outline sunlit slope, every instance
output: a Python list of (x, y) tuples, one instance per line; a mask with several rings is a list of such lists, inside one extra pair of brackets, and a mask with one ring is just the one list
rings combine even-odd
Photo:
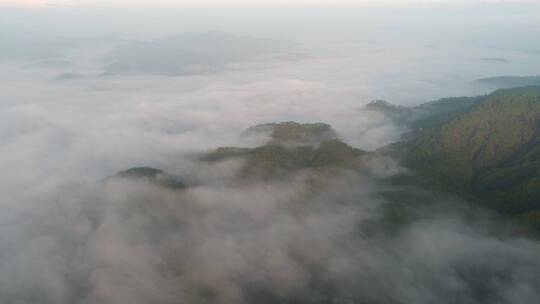
[(267, 143), (255, 148), (222, 147), (204, 155), (202, 159), (208, 161), (217, 161), (232, 158), (240, 158), (245, 160), (244, 174), (250, 175), (254, 173), (266, 175), (282, 171), (298, 170), (310, 168), (352, 168), (357, 157), (367, 153), (359, 149), (354, 148), (338, 139), (336, 132), (329, 125), (321, 123), (310, 123), (302, 124), (294, 122), (283, 122), (253, 126), (243, 134), (249, 136), (255, 133), (266, 132), (269, 139)]
[(394, 146), (393, 150), (401, 156), (405, 165), (419, 172), (433, 185), (448, 190), (472, 194), (480, 198), (490, 205), (505, 212), (520, 213), (540, 208), (540, 87), (526, 87), (495, 91), (466, 112), (458, 115), (446, 122), (420, 131), (414, 138)]

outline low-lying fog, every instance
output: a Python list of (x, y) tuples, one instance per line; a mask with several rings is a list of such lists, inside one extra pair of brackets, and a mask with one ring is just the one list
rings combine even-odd
[[(304, 197), (305, 176), (299, 174), (286, 181), (258, 182), (247, 185), (215, 181), (233, 179), (239, 164), (232, 162), (210, 165), (197, 164), (192, 155), (221, 146), (258, 144), (243, 141), (238, 135), (248, 127), (259, 123), (289, 121), (330, 123), (344, 140), (359, 149), (373, 150), (399, 139), (403, 131), (379, 114), (362, 109), (366, 103), (377, 98), (408, 106), (446, 97), (486, 94), (493, 89), (472, 82), (478, 78), (503, 75), (540, 75), (540, 46), (523, 42), (538, 36), (539, 21), (532, 12), (520, 12), (508, 18), (515, 21), (518, 34), (499, 37), (491, 32), (485, 41), (474, 39), (484, 33), (479, 23), (499, 24), (500, 13), (481, 15), (455, 12), (445, 32), (410, 34), (421, 25), (407, 26), (407, 36), (396, 40), (399, 23), (362, 39), (362, 34), (382, 28), (378, 22), (324, 29), (321, 39), (307, 29), (317, 20), (299, 18), (297, 29), (285, 34), (281, 23), (272, 32), (269, 14), (263, 22), (250, 19), (254, 28), (237, 20), (224, 30), (209, 25), (169, 28), (161, 34), (135, 36), (133, 30), (78, 34), (60, 21), (78, 22), (57, 7), (48, 16), (46, 10), (37, 12), (15, 9), (6, 10), (0, 45), (0, 205), (0, 303), (238, 303), (255, 301), (325, 303), (533, 303), (540, 295), (540, 243), (523, 239), (500, 239), (489, 234), (489, 223), (466, 223), (457, 211), (433, 215), (432, 219), (417, 223), (391, 238), (369, 238), (356, 234), (357, 225), (377, 218), (379, 200), (372, 195), (379, 187), (375, 178), (348, 172), (334, 180), (326, 193), (313, 197)], [(120, 170), (142, 165), (157, 167), (181, 176), (197, 176), (202, 185), (179, 194), (129, 182), (101, 184), (102, 179)], [(459, 20), (474, 25), (470, 39), (453, 39), (466, 35)], [(84, 18), (83, 23), (102, 27), (99, 19)], [(23, 22), (12, 16), (36, 16)], [(431, 19), (439, 30), (445, 27)]]

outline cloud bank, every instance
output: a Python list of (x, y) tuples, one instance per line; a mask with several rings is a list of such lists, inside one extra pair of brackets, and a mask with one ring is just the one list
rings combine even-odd
[[(4, 51), (0, 79), (3, 95), (0, 106), (0, 188), (3, 194), (0, 203), (0, 303), (15, 303), (385, 303), (532, 303), (539, 297), (540, 243), (503, 232), (488, 212), (470, 207), (466, 203), (420, 189), (405, 189), (419, 196), (420, 205), (399, 200), (403, 211), (416, 219), (398, 227), (388, 223), (388, 205), (395, 203), (381, 193), (399, 190), (382, 183), (381, 179), (402, 169), (394, 159), (368, 158), (366, 171), (337, 171), (326, 175), (307, 170), (288, 174), (277, 180), (245, 180), (237, 177), (243, 162), (236, 160), (203, 165), (192, 155), (227, 145), (256, 145), (237, 136), (249, 126), (275, 121), (326, 122), (332, 124), (342, 139), (356, 147), (372, 151), (398, 139), (403, 130), (381, 115), (363, 110), (363, 105), (373, 99), (384, 98), (402, 105), (416, 104), (440, 97), (486, 93), (470, 81), (501, 72), (533, 73), (540, 59), (535, 53), (468, 46), (457, 48), (389, 43), (350, 42), (293, 45), (290, 49), (252, 54), (230, 61), (220, 61), (220, 69), (206, 73), (169, 75), (144, 70), (107, 74), (108, 55), (123, 39), (101, 39), (74, 43), (61, 43), (50, 52), (35, 52), (26, 57)], [(139, 181), (104, 179), (120, 170), (139, 165), (156, 166), (182, 178), (190, 187), (186, 191), (173, 191)], [(143, 58), (151, 63), (162, 59), (152, 54)], [(483, 58), (505, 58), (505, 63), (487, 61)], [(9, 45), (17, 48), (19, 42), (7, 39)]]

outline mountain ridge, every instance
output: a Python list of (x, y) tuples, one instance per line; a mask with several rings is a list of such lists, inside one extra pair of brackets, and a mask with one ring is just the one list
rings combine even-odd
[(430, 180), (428, 184), (444, 190), (470, 195), (499, 211), (514, 214), (540, 209), (540, 86), (525, 87), (497, 90), (478, 102), (466, 112), (455, 115), (445, 122), (417, 132), (415, 136), (393, 145), (390, 150), (403, 161), (403, 165), (416, 171)]

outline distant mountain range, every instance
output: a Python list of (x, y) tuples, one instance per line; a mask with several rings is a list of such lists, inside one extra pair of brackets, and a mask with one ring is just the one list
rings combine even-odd
[(114, 74), (132, 72), (139, 72), (169, 75), (189, 75), (209, 73), (223, 70), (227, 64), (235, 63), (249, 60), (259, 55), (271, 53), (278, 53), (288, 48), (288, 43), (281, 41), (238, 36), (215, 31), (210, 32), (186, 34), (150, 41), (143, 41), (133, 40), (127, 41), (114, 49), (106, 58), (109, 63), (106, 67), (107, 74)]
[(540, 76), (499, 76), (497, 77), (492, 77), (479, 79), (475, 81), (475, 83), (489, 86), (493, 88), (509, 88), (525, 86), (540, 86)]

